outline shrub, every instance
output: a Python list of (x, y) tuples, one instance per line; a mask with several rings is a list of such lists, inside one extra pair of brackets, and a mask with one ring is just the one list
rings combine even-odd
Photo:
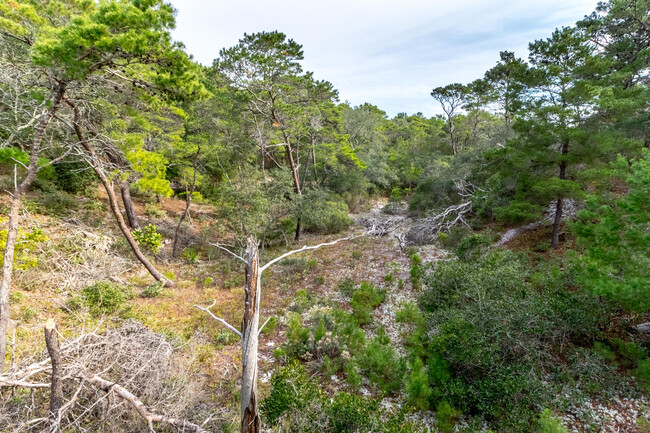
[(87, 163), (77, 162), (67, 162), (53, 165), (53, 181), (57, 188), (71, 194), (77, 194), (88, 195), (97, 184), (97, 179), (96, 175)]
[(372, 311), (382, 303), (387, 292), (383, 289), (379, 289), (369, 282), (364, 282), (353, 292), (350, 304), (353, 311), (353, 315), (360, 325), (370, 323), (372, 319)]
[(436, 425), (438, 429), (444, 433), (451, 433), (454, 429), (454, 427), (461, 413), (453, 407), (446, 401), (442, 401), (437, 405), (436, 412)]
[(404, 385), (404, 389), (407, 397), (407, 401), (410, 406), (423, 411), (428, 410), (429, 406), (429, 399), (433, 393), (429, 386), (428, 375), (424, 365), (420, 358), (416, 358), (412, 364)]
[(475, 233), (465, 237), (460, 241), (455, 250), (456, 255), (460, 260), (467, 261), (476, 259), (485, 252), (485, 251), (492, 243), (492, 239), (487, 235)]
[(554, 416), (549, 409), (545, 409), (540, 415), (539, 422), (539, 433), (568, 433), (568, 431), (563, 425), (560, 419)]
[(141, 294), (142, 297), (149, 298), (157, 297), (159, 295), (163, 293), (164, 289), (164, 284), (161, 282), (157, 282), (153, 284), (144, 289)]
[(332, 402), (324, 408), (328, 418), (328, 431), (334, 433), (342, 433), (362, 431), (372, 431), (372, 427), (376, 420), (376, 412), (378, 408), (378, 401), (373, 399), (369, 399), (356, 395), (343, 392), (339, 392), (335, 394)]
[(273, 374), (271, 381), (271, 391), (268, 397), (263, 400), (260, 405), (261, 412), (266, 418), (269, 425), (276, 426), (285, 415), (290, 418), (299, 415), (303, 409), (312, 405), (316, 400), (320, 399), (321, 394), (316, 383), (313, 379), (309, 378), (304, 368), (299, 363), (295, 362), (279, 369)]
[(134, 239), (141, 245), (149, 249), (153, 254), (157, 254), (158, 251), (162, 245), (163, 236), (157, 232), (157, 226), (149, 224), (143, 229), (137, 229), (132, 232)]
[(356, 357), (359, 366), (361, 370), (371, 383), (375, 384), (383, 391), (387, 393), (391, 393), (399, 390), (402, 384), (402, 380), (404, 375), (404, 363), (395, 350), (383, 329), (380, 329), (377, 336), (369, 341), (364, 350)]
[(97, 316), (105, 314), (112, 314), (123, 308), (124, 305), (129, 296), (127, 289), (114, 283), (107, 281), (99, 281), (82, 289), (80, 303), (88, 308), (93, 315)]
[(313, 190), (305, 193), (303, 200), (303, 208), (301, 209), (302, 221), (305, 231), (327, 234), (337, 233), (347, 229), (353, 223), (350, 218), (347, 203), (339, 201), (331, 201), (325, 191), (321, 190)]
[(187, 262), (187, 263), (191, 264), (195, 264), (199, 263), (200, 256), (200, 252), (193, 248), (188, 248), (183, 251), (183, 256)]

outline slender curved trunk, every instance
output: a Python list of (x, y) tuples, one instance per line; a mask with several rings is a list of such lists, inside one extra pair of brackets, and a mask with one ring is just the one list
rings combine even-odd
[(198, 144), (197, 149), (193, 162), (193, 174), (192, 183), (190, 189), (186, 191), (186, 205), (183, 213), (181, 217), (175, 230), (172, 253), (172, 257), (176, 257), (177, 255), (179, 232), (182, 224), (185, 219), (188, 215), (191, 204), (192, 196), (195, 191), (196, 187), (197, 172), (198, 158), (200, 154), (200, 146)]
[(41, 118), (32, 144), (29, 163), (26, 176), (18, 186), (16, 172), (14, 176), (15, 187), (9, 211), (7, 237), (3, 256), (2, 277), (0, 284), (0, 374), (4, 369), (4, 364), (6, 349), (7, 331), (9, 320), (9, 296), (13, 273), (13, 267), (15, 256), (15, 246), (20, 218), (19, 211), (22, 197), (30, 188), (39, 170), (38, 163), (41, 146), (47, 127), (59, 108), (66, 90), (67, 82), (60, 82), (53, 99), (50, 111)]
[(137, 217), (133, 205), (130, 193), (130, 183), (125, 180), (119, 182), (119, 184), (121, 195), (129, 225), (133, 229), (138, 229), (140, 228)]
[[(559, 245), (559, 240), (560, 228), (563, 211), (563, 197), (558, 197), (556, 203), (556, 209), (553, 224), (552, 239), (551, 246), (553, 249), (557, 249)], [(566, 178), (567, 162), (563, 159), (560, 164), (559, 169), (559, 180), (565, 180)], [(566, 138), (562, 144), (561, 153), (563, 157), (569, 152), (569, 142)]]
[(259, 269), (259, 253), (257, 243), (254, 238), (249, 237), (247, 241), (247, 254), (245, 300), (245, 308), (242, 326), (242, 373), (241, 396), (241, 433), (260, 433), (260, 421), (258, 412), (257, 379), (257, 365), (258, 345), (259, 311), (261, 288), (261, 275)]
[(169, 287), (173, 286), (173, 282), (165, 277), (161, 272), (156, 269), (141, 251), (126, 223), (119, 208), (118, 201), (114, 191), (112, 185), (104, 173), (100, 165), (99, 159), (92, 147), (85, 139), (79, 123), (80, 114), (78, 109), (75, 105), (68, 101), (73, 108), (75, 115), (73, 127), (80, 143), (88, 153), (90, 157), (90, 164), (104, 187), (108, 196), (110, 208), (117, 222), (119, 227), (130, 246), (136, 257), (144, 266), (147, 270), (155, 279), (164, 283), (165, 287)]

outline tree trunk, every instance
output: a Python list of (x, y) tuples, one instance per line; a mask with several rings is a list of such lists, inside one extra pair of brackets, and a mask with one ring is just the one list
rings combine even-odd
[[(11, 285), (18, 226), (20, 222), (19, 210), (22, 196), (31, 186), (38, 172), (38, 160), (40, 156), (40, 147), (48, 125), (58, 109), (64, 96), (66, 88), (66, 82), (61, 82), (58, 86), (49, 113), (41, 118), (31, 147), (30, 158), (26, 176), (20, 184), (16, 185), (9, 212), (7, 236), (3, 258), (2, 277), (0, 284), (0, 374), (4, 369), (4, 365), (6, 349), (7, 331), (9, 319), (9, 296)], [(13, 182), (17, 183), (15, 172)]]
[(188, 216), (192, 198), (193, 193), (195, 192), (196, 186), (197, 170), (198, 160), (200, 153), (200, 145), (198, 145), (197, 150), (193, 162), (193, 174), (192, 183), (190, 189), (186, 191), (186, 204), (185, 209), (175, 230), (172, 253), (172, 257), (176, 257), (177, 255), (179, 231), (184, 220)]
[[(555, 215), (553, 224), (552, 241), (551, 246), (553, 249), (557, 249), (559, 245), (559, 234), (561, 221), (562, 217), (563, 207), (563, 197), (557, 197)], [(568, 154), (569, 148), (569, 141), (565, 139), (562, 144), (561, 154), (563, 159), (560, 163), (559, 172), (559, 180), (566, 180), (566, 174), (567, 164), (563, 157)]]
[(552, 241), (551, 247), (554, 249), (557, 249), (559, 245), (559, 234), (562, 215), (563, 207), (563, 198), (558, 198), (556, 202), (556, 207), (554, 220), (553, 224)]
[(301, 221), (301, 216), (298, 216), (297, 221), (295, 236), (295, 241), (298, 242), (300, 241), (301, 235), (302, 226)]
[(55, 323), (52, 319), (48, 319), (44, 328), (45, 339), (48, 352), (52, 365), (50, 403), (49, 408), (49, 417), (51, 423), (57, 423), (59, 419), (59, 412), (64, 403), (63, 392), (63, 382), (62, 378), (63, 366), (63, 361), (58, 340), (56, 327)]
[(119, 208), (118, 201), (112, 186), (100, 166), (100, 162), (93, 148), (85, 139), (79, 123), (80, 114), (78, 108), (68, 101), (73, 108), (75, 113), (74, 124), (73, 124), (75, 131), (80, 143), (89, 154), (90, 158), (90, 164), (103, 185), (107, 193), (111, 210), (117, 222), (119, 227), (134, 253), (136, 257), (145, 267), (148, 271), (155, 279), (164, 283), (165, 287), (169, 287), (173, 286), (173, 282), (167, 278), (155, 268), (142, 252), (126, 224)]
[(261, 275), (259, 269), (259, 255), (257, 243), (254, 238), (249, 237), (247, 241), (247, 255), (245, 301), (245, 308), (242, 326), (242, 373), (241, 396), (241, 433), (260, 433), (260, 423), (257, 405), (257, 367), (258, 345), (259, 309), (261, 286)]
[(120, 191), (130, 228), (134, 229), (138, 229), (140, 228), (137, 217), (133, 205), (130, 193), (130, 183), (125, 180), (119, 182)]

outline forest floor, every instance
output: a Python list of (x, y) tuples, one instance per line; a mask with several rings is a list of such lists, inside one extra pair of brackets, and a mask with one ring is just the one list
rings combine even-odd
[[(236, 327), (242, 318), (244, 270), (240, 262), (217, 250), (201, 248), (201, 242), (211, 240), (209, 228), (218, 223), (212, 207), (204, 205), (193, 205), (190, 226), (186, 228), (186, 250), (194, 251), (177, 259), (171, 257), (171, 237), (185, 202), (173, 199), (164, 199), (160, 210), (152, 211), (152, 204), (140, 199), (136, 200), (136, 211), (142, 216), (141, 225), (156, 224), (167, 239), (165, 244), (153, 259), (160, 270), (175, 281), (175, 286), (153, 297), (141, 296), (155, 282), (134, 259), (119, 233), (103, 197), (99, 194), (100, 207), (81, 199), (73, 211), (38, 214), (37, 197), (34, 193), (27, 202), (23, 213), (26, 226), (40, 227), (49, 238), (35, 253), (39, 264), (35, 268), (17, 272), (12, 297), (10, 335), (14, 335), (10, 349), (17, 362), (22, 357), (43, 350), (42, 323), (53, 317), (64, 335), (75, 335), (81, 329), (115, 327), (125, 318), (133, 318), (175, 343), (177, 356), (186, 359), (204, 384), (205, 397), (222, 410), (220, 416), (234, 420), (238, 417), (237, 386), (240, 361), (240, 345), (236, 336), (194, 306), (216, 301), (212, 311)], [(395, 320), (395, 314), (405, 303), (414, 301), (418, 294), (410, 284), (410, 259), (393, 234), (382, 237), (365, 236), (293, 256), (268, 270), (262, 280), (261, 321), (275, 315), (278, 326), (270, 327), (262, 334), (259, 353), (260, 391), (262, 398), (268, 391), (271, 374), (278, 363), (272, 352), (286, 341), (286, 325), (290, 309), (298, 291), (303, 289), (311, 296), (345, 304), (337, 286), (348, 277), (356, 282), (368, 281), (387, 291), (386, 299), (374, 312), (374, 322), (384, 328), (398, 352), (402, 352), (402, 328)], [(636, 426), (636, 421), (649, 405), (646, 400), (615, 400), (606, 404), (595, 401), (582, 405), (562, 418), (570, 431), (641, 432)], [(132, 296), (117, 317), (91, 318), (68, 309), (69, 302), (85, 287), (101, 279), (127, 285)], [(326, 236), (306, 234), (300, 244), (263, 249), (261, 253), (263, 263), (289, 249), (330, 241), (362, 232), (363, 228), (353, 224), (348, 233)], [(448, 258), (449, 253), (431, 245), (414, 248), (425, 264)], [(389, 218), (380, 212), (386, 201), (375, 202), (370, 213), (351, 215), (354, 220), (368, 217)], [(435, 417), (433, 413), (414, 414), (419, 422), (434, 429)], [(331, 377), (324, 386), (330, 391), (346, 387), (341, 378)], [(399, 407), (402, 403), (399, 397), (385, 398), (381, 404), (388, 409)], [(372, 391), (363, 387), (358, 392), (370, 396)], [(584, 424), (585, 418), (593, 419), (594, 423)], [(521, 240), (512, 240), (514, 248)]]

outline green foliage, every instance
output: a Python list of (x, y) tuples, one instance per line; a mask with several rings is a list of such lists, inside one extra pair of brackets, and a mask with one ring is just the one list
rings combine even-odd
[(386, 336), (384, 330), (380, 329), (377, 336), (369, 340), (364, 350), (357, 354), (355, 357), (358, 366), (363, 374), (372, 383), (377, 385), (380, 389), (386, 393), (392, 393), (398, 391), (401, 387), (404, 374), (404, 362), (399, 356), (392, 345), (390, 339)]
[(442, 401), (437, 405), (436, 410), (437, 427), (444, 433), (450, 433), (454, 431), (454, 427), (458, 419), (461, 414), (461, 412), (457, 410), (446, 401)]
[(635, 161), (629, 167), (626, 160), (620, 157), (614, 167), (619, 176), (624, 178), (629, 188), (629, 193), (612, 201), (605, 198), (589, 200), (586, 209), (579, 214), (580, 220), (573, 226), (583, 250), (583, 254), (574, 258), (579, 270), (578, 281), (595, 293), (621, 303), (624, 307), (638, 311), (644, 311), (650, 308), (650, 248), (650, 163), (650, 152), (646, 151), (644, 157)]
[(337, 289), (344, 295), (350, 297), (354, 293), (355, 287), (354, 280), (350, 278), (347, 278), (338, 283)]
[(115, 313), (124, 308), (124, 305), (130, 296), (130, 291), (124, 287), (108, 281), (99, 281), (85, 288), (81, 291), (80, 296), (72, 299), (70, 307), (74, 308), (80, 306), (87, 307), (93, 316), (109, 315)]
[(263, 400), (260, 405), (261, 412), (265, 417), (271, 426), (279, 425), (283, 417), (290, 417), (311, 406), (315, 400), (320, 398), (320, 392), (316, 382), (307, 375), (305, 369), (296, 362), (280, 368), (273, 375), (271, 381), (271, 391), (268, 397)]
[[(49, 240), (48, 236), (44, 234), (42, 229), (34, 226), (27, 229), (19, 228), (17, 235), (17, 240), (14, 249), (14, 261), (13, 268), (16, 270), (25, 270), (38, 265), (38, 257), (36, 253), (37, 248), (40, 243), (45, 242)], [(7, 230), (0, 230), (0, 265), (2, 265), (4, 258), (4, 251), (6, 246), (7, 236)], [(0, 224), (3, 225), (7, 220), (4, 218), (0, 218)]]
[[(599, 334), (599, 329), (608, 319), (608, 309), (598, 299), (586, 293), (567, 289), (572, 282), (570, 273), (541, 267), (538, 274), (545, 277), (530, 278), (534, 273), (529, 264), (509, 251), (492, 250), (470, 262), (456, 261), (441, 262), (424, 278), (425, 286), (418, 303), (426, 314), (426, 322), (432, 336), (426, 344), (429, 378), (434, 400), (445, 401), (466, 413), (479, 413), (491, 420), (505, 431), (519, 431), (527, 429), (536, 415), (530, 408), (548, 402), (550, 390), (545, 379), (549, 367), (538, 360), (552, 358), (569, 349), (568, 343), (584, 344), (594, 340)], [(594, 377), (593, 373), (584, 375), (576, 373), (581, 381), (590, 381)], [(530, 284), (527, 280), (533, 280), (535, 288)]]
[(305, 230), (310, 232), (327, 234), (336, 233), (346, 230), (352, 224), (352, 220), (348, 217), (348, 206), (342, 202), (327, 201), (324, 197), (319, 196), (314, 190), (305, 196), (301, 213), (304, 223)]
[(353, 293), (350, 301), (350, 305), (353, 311), (353, 315), (359, 324), (362, 325), (370, 323), (372, 319), (372, 311), (382, 303), (386, 294), (386, 290), (377, 288), (371, 282), (362, 282), (360, 286)]
[(200, 256), (201, 256), (200, 252), (193, 248), (186, 248), (183, 252), (183, 258), (190, 264), (195, 264), (199, 263)]
[(563, 426), (562, 421), (553, 415), (549, 409), (544, 409), (539, 418), (539, 433), (568, 433), (568, 430)]
[(424, 365), (420, 358), (416, 358), (410, 367), (410, 370), (404, 384), (404, 389), (407, 396), (408, 404), (417, 409), (424, 411), (429, 408), (429, 400), (433, 393), (429, 385), (428, 375)]
[(134, 239), (141, 245), (149, 249), (153, 254), (157, 254), (158, 251), (162, 245), (163, 236), (157, 232), (157, 228), (154, 224), (149, 224), (143, 228), (145, 229), (137, 229), (132, 232)]
[(33, 202), (33, 211), (46, 215), (53, 216), (58, 216), (73, 212), (78, 208), (79, 201), (73, 196), (63, 191), (51, 190), (42, 192), (36, 196)]
[(476, 259), (485, 252), (486, 249), (492, 244), (492, 240), (490, 236), (483, 234), (474, 233), (462, 238), (455, 250), (457, 256), (460, 260), (467, 261)]
[(66, 162), (54, 165), (54, 176), (53, 181), (57, 188), (71, 194), (77, 194), (89, 195), (97, 183), (97, 179), (96, 175), (93, 171), (87, 164), (78, 162)]
[(337, 392), (331, 404), (324, 408), (329, 420), (328, 427), (328, 431), (339, 433), (354, 432), (364, 431), (373, 425), (378, 407), (378, 401), (343, 392)]
[(160, 205), (156, 204), (146, 204), (145, 207), (145, 214), (150, 217), (154, 218), (161, 218), (165, 216), (165, 213), (163, 209), (161, 209)]
[(153, 298), (158, 296), (163, 293), (164, 289), (164, 284), (161, 282), (157, 282), (149, 286), (142, 291), (141, 296), (145, 298)]

